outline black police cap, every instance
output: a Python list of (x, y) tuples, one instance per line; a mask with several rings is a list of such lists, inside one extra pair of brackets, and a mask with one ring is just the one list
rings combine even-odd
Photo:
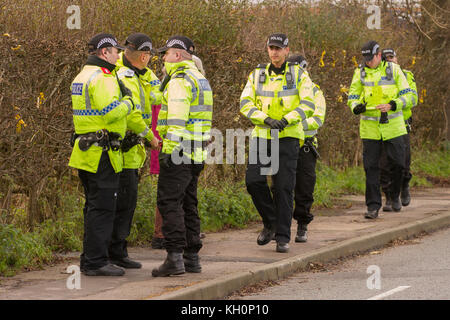
[(382, 55), (383, 59), (386, 59), (387, 56), (391, 56), (395, 57), (396, 55), (396, 53), (394, 49), (392, 48), (387, 48), (382, 50)]
[(91, 52), (101, 48), (114, 47), (122, 50), (125, 48), (121, 46), (120, 46), (117, 40), (112, 34), (106, 33), (99, 33), (92, 37), (88, 43), (89, 52)]
[(365, 61), (369, 61), (373, 59), (374, 55), (378, 52), (380, 48), (379, 44), (375, 41), (372, 40), (368, 42), (363, 45), (361, 52), (365, 60)]
[(275, 46), (280, 48), (284, 48), (288, 46), (288, 43), (289, 41), (286, 35), (282, 33), (274, 33), (268, 37), (267, 44), (267, 46)]
[(193, 41), (189, 38), (185, 36), (173, 36), (167, 40), (165, 46), (156, 50), (160, 53), (166, 52), (169, 48), (175, 48), (182, 49), (186, 51), (191, 54), (193, 54), (195, 49), (195, 47)]
[(130, 47), (135, 50), (142, 51), (148, 51), (153, 52), (153, 50), (152, 41), (150, 37), (145, 34), (141, 33), (134, 33), (130, 35), (129, 35), (125, 42), (125, 46)]

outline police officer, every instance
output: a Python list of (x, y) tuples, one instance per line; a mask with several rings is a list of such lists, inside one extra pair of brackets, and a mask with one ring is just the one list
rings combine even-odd
[[(410, 88), (412, 91), (411, 100), (406, 102), (408, 102), (407, 107), (403, 111), (403, 116), (407, 130), (407, 134), (403, 136), (405, 147), (405, 166), (402, 179), (401, 191), (400, 195), (402, 206), (408, 206), (410, 202), (411, 198), (409, 190), (409, 181), (411, 180), (412, 176), (410, 169), (411, 158), (410, 141), (410, 136), (412, 120), (412, 113), (411, 109), (417, 105), (418, 99), (417, 88), (413, 73), (408, 70), (402, 69), (402, 71), (406, 77)], [(386, 196), (386, 203), (383, 207), (383, 211), (393, 211), (389, 193), (389, 188), (391, 183), (390, 176), (389, 164), (387, 160), (386, 154), (383, 149), (380, 166), (381, 166), (380, 179), (382, 189)], [(398, 62), (396, 52), (391, 48), (382, 50), (382, 56), (383, 60), (397, 64)]]
[(146, 157), (146, 153), (142, 139), (147, 140), (153, 149), (157, 149), (159, 140), (153, 135), (151, 128), (151, 104), (160, 104), (162, 94), (159, 90), (160, 81), (156, 76), (147, 66), (151, 57), (152, 41), (148, 36), (142, 33), (133, 33), (126, 39), (124, 53), (120, 53), (120, 57), (117, 62), (117, 76), (131, 92), (137, 112), (130, 114), (127, 118), (127, 124), (128, 130), (122, 143), (123, 159), (123, 169), (120, 175), (120, 183), (112, 239), (109, 249), (109, 256), (112, 263), (125, 268), (141, 268), (141, 264), (128, 258), (126, 238), (130, 235), (131, 225), (137, 201), (139, 168), (143, 167)]
[(361, 115), (360, 122), (360, 133), (363, 143), (363, 160), (366, 177), (366, 204), (368, 209), (365, 214), (365, 218), (372, 219), (377, 218), (379, 209), (381, 205), (380, 178), (379, 160), (382, 146), (386, 151), (388, 161), (393, 169), (391, 175), (392, 184), (391, 191), (392, 206), (395, 211), (401, 211), (401, 205), (399, 197), (404, 166), (405, 149), (403, 136), (407, 133), (404, 123), (402, 111), (407, 107), (407, 101), (411, 99), (411, 90), (403, 73), (398, 65), (390, 62), (382, 61), (380, 46), (376, 41), (369, 41), (361, 48), (365, 63), (355, 70), (349, 92), (348, 105), (355, 115)]
[[(253, 153), (257, 155), (255, 163), (249, 161), (246, 174), (246, 185), (255, 206), (262, 218), (264, 227), (257, 239), (258, 246), (268, 244), (274, 237), (277, 243), (276, 251), (284, 253), (289, 251), (290, 231), (293, 209), (293, 195), (299, 148), (299, 141), (304, 139), (302, 122), (312, 115), (314, 111), (313, 86), (308, 74), (296, 63), (290, 63), (286, 61), (289, 51), (287, 35), (280, 33), (270, 35), (267, 41), (267, 49), (271, 64), (259, 64), (256, 69), (251, 72), (240, 99), (240, 112), (249, 119), (255, 126), (250, 144), (250, 159)], [(263, 158), (270, 153), (272, 166), (277, 157), (279, 161), (278, 172), (272, 172), (273, 192), (273, 198), (268, 186), (267, 178), (262, 169), (269, 167)], [(272, 150), (272, 139), (279, 139), (278, 150)]]
[(164, 53), (163, 59), (167, 75), (161, 86), (163, 93), (162, 107), (158, 119), (158, 131), (163, 140), (163, 146), (159, 157), (160, 171), (158, 182), (157, 203), (163, 222), (162, 229), (164, 237), (164, 246), (167, 252), (167, 256), (163, 264), (153, 270), (152, 275), (156, 277), (180, 274), (186, 272), (202, 272), (198, 253), (202, 246), (200, 238), (200, 219), (198, 213), (197, 187), (199, 175), (203, 169), (207, 151), (206, 147), (209, 140), (212, 121), (213, 101), (213, 94), (208, 81), (196, 67), (192, 59), (194, 48), (192, 40), (184, 36), (173, 36), (167, 41), (165, 46), (157, 51)]
[(68, 165), (77, 169), (85, 191), (83, 252), (80, 261), (81, 270), (88, 276), (122, 276), (125, 270), (110, 263), (108, 255), (108, 246), (111, 241), (119, 182), (119, 174), (122, 170), (123, 164), (123, 157), (120, 148), (120, 141), (125, 135), (127, 124), (127, 116), (136, 111), (130, 94), (121, 96), (121, 89), (115, 76), (115, 64), (118, 58), (118, 42), (112, 34), (102, 33), (94, 36), (89, 42), (89, 56), (84, 67), (71, 84), (73, 112), (73, 119), (75, 130), (72, 153)]
[[(317, 151), (318, 144), (316, 135), (319, 128), (323, 125), (326, 111), (326, 102), (322, 91), (316, 83), (313, 83), (313, 89), (315, 110), (312, 116), (304, 120), (302, 124), (305, 136), (304, 142), (300, 149), (296, 172), (295, 201), (295, 207), (293, 215), (298, 224), (295, 242), (307, 242), (307, 226), (314, 218), (310, 211), (314, 200), (313, 196), (316, 180), (316, 162), (319, 155)], [(288, 58), (288, 62), (297, 62), (305, 71), (307, 66), (307, 61), (302, 55), (293, 55)]]

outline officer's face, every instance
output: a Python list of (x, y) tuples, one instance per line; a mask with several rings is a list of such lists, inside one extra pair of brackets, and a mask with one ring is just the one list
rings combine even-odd
[(163, 61), (166, 62), (170, 63), (174, 63), (179, 61), (180, 55), (178, 51), (173, 48), (169, 48), (165, 53), (163, 57)]
[(369, 66), (371, 68), (376, 68), (379, 64), (380, 63), (382, 58), (381, 57), (381, 52), (378, 52), (380, 53), (374, 55), (374, 56), (371, 61), (366, 62), (367, 66)]
[(118, 49), (114, 47), (109, 47), (111, 48), (104, 48), (103, 51), (103, 55), (105, 60), (110, 63), (115, 65), (117, 61), (119, 58), (119, 54)]
[(386, 59), (388, 62), (392, 62), (398, 64), (397, 58), (396, 56), (388, 55), (387, 57), (386, 55)]
[(289, 47), (284, 48), (280, 48), (276, 46), (268, 46), (268, 53), (272, 63), (276, 66), (281, 66), (285, 61), (289, 53)]

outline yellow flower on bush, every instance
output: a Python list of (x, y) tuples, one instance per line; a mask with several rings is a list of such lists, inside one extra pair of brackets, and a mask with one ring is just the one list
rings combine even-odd
[(10, 37), (11, 37), (9, 33), (4, 33), (3, 36)]
[(21, 47), (21, 45), (16, 46), (18, 47), (11, 47), (12, 50), (15, 51), (20, 49)]
[(28, 126), (27, 125), (23, 120), (19, 114), (18, 113), (15, 117), (16, 121), (17, 119), (18, 121), (16, 125), (16, 133), (20, 133), (22, 129), (22, 125), (24, 127)]
[(242, 57), (239, 57), (236, 61), (237, 63), (241, 63), (243, 61)]
[(319, 64), (320, 67), (324, 67), (325, 65), (323, 59), (326, 53), (325, 49), (322, 53), (321, 58)]
[(347, 93), (348, 95), (348, 91), (349, 89), (348, 88), (342, 85), (340, 85), (341, 89), (340, 87), (340, 92), (343, 93)]
[(343, 102), (343, 98), (342, 95), (339, 95), (337, 98), (337, 102), (342, 103)]
[(357, 69), (358, 66), (358, 62), (357, 64), (356, 56), (354, 56), (352, 57), (352, 61)]

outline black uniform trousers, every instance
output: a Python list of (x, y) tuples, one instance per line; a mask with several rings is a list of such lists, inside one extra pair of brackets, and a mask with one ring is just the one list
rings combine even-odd
[[(295, 178), (299, 149), (299, 139), (288, 137), (279, 139), (279, 151), (278, 155), (274, 154), (275, 150), (271, 150), (271, 145), (270, 140), (266, 141), (267, 150), (264, 150), (259, 143), (260, 138), (255, 138), (250, 141), (250, 153), (258, 154), (257, 155), (255, 164), (249, 163), (247, 167), (246, 176), (246, 186), (255, 206), (263, 220), (264, 227), (276, 230), (276, 241), (287, 243), (290, 241), (290, 229), (292, 220), (295, 182)], [(261, 169), (270, 167), (271, 163), (265, 164), (260, 157), (268, 157), (279, 156), (279, 171), (272, 176), (272, 188), (273, 196), (268, 185), (267, 176), (261, 174)]]
[(199, 252), (202, 246), (202, 242), (200, 238), (200, 218), (198, 214), (198, 208), (197, 189), (199, 176), (204, 167), (204, 164), (182, 164), (176, 165), (171, 163), (170, 167), (166, 168), (161, 166), (158, 180), (157, 199), (157, 204), (163, 220), (162, 229), (164, 237), (164, 245), (167, 252), (175, 252), (180, 253), (184, 251), (193, 252)]
[(307, 226), (314, 218), (310, 211), (314, 200), (313, 195), (316, 182), (316, 157), (309, 147), (302, 146), (300, 149), (297, 165), (296, 174), (295, 197), (295, 207), (293, 215), (298, 224)]
[(121, 259), (128, 257), (126, 238), (129, 236), (133, 217), (137, 202), (138, 188), (138, 169), (124, 169), (120, 174), (119, 192), (117, 200), (117, 204), (111, 242), (109, 248), (109, 257), (114, 260)]
[(405, 160), (405, 152), (404, 137), (400, 136), (392, 139), (383, 141), (379, 140), (363, 139), (363, 158), (364, 168), (366, 175), (366, 189), (365, 193), (366, 203), (368, 210), (378, 210), (381, 206), (380, 175), (380, 161), (381, 151), (383, 147), (385, 148), (388, 161), (391, 169), (391, 180), (390, 193), (393, 198), (398, 198), (400, 193)]
[(86, 199), (83, 211), (84, 215), (84, 224), (83, 251), (80, 258), (80, 265), (81, 269), (89, 270), (101, 268), (109, 263), (108, 250), (112, 235), (117, 196), (119, 187), (119, 174), (115, 172), (112, 166), (107, 152), (103, 151), (96, 174), (82, 170), (79, 170), (79, 176), (83, 185)]
[[(380, 160), (380, 179), (382, 191), (387, 195), (391, 194), (390, 193), (391, 180), (390, 178), (392, 174), (392, 169), (389, 164), (386, 153), (385, 148), (382, 148), (382, 154)], [(411, 169), (410, 171), (411, 158), (410, 137), (409, 133), (403, 136), (405, 148), (405, 165), (402, 177), (402, 181), (401, 188), (404, 189), (408, 187), (409, 183), (412, 178)]]

